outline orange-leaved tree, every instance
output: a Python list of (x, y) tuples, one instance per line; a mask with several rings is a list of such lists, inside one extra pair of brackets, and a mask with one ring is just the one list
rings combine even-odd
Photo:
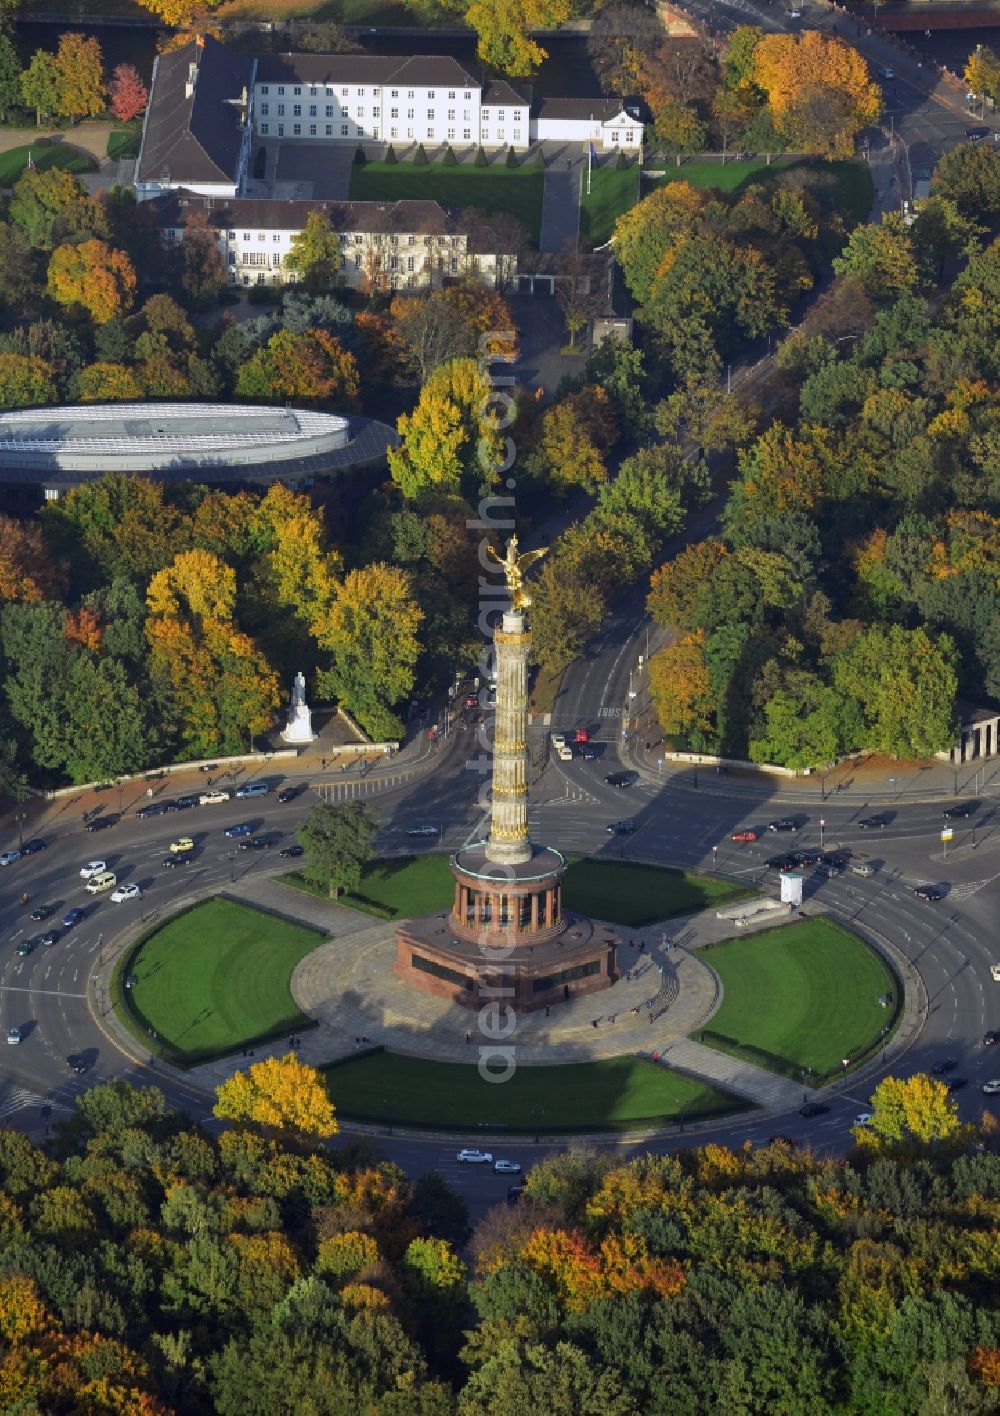
[(136, 272), (127, 254), (98, 239), (92, 239), (76, 244), (59, 245), (53, 252), (48, 265), (47, 282), (49, 293), (62, 305), (82, 305), (96, 324), (104, 324), (113, 317), (127, 312), (131, 305), (137, 283)]
[(764, 35), (752, 49), (751, 80), (766, 94), (775, 128), (802, 152), (828, 157), (852, 157), (856, 132), (878, 119), (883, 105), (880, 87), (872, 81), (864, 58), (852, 45), (812, 29), (798, 35)]
[(279, 1058), (274, 1057), (252, 1064), (246, 1072), (238, 1071), (218, 1088), (213, 1112), (219, 1119), (242, 1121), (328, 1138), (336, 1134), (339, 1129), (333, 1106), (320, 1073), (300, 1060), (293, 1052)]

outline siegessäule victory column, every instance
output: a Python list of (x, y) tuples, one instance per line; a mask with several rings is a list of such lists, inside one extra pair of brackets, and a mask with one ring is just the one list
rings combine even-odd
[(557, 849), (531, 841), (528, 828), (528, 667), (531, 639), (526, 612), (530, 605), (523, 574), (545, 551), (518, 553), (516, 537), (510, 539), (504, 559), (490, 553), (504, 572), (510, 602), (494, 635), (496, 686), (490, 833), (487, 839), (461, 848), (450, 859), (456, 887), (451, 910), (408, 922), (397, 931), (396, 970), (413, 985), (474, 1009), (497, 999), (518, 1012), (532, 1011), (610, 986), (616, 976), (616, 939), (608, 931), (563, 909), (562, 880), (567, 860)]

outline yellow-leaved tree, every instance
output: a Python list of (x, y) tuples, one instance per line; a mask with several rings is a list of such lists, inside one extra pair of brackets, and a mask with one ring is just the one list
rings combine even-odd
[(916, 1144), (925, 1145), (957, 1138), (962, 1128), (956, 1103), (945, 1084), (922, 1072), (907, 1078), (886, 1077), (876, 1088), (871, 1099), (871, 1120), (868, 1125), (855, 1127), (853, 1133), (858, 1145), (875, 1149)]
[(765, 35), (753, 46), (750, 78), (766, 95), (774, 127), (799, 152), (834, 158), (853, 157), (856, 132), (880, 117), (883, 94), (871, 79), (865, 59), (855, 48), (843, 41), (811, 29), (797, 36), (784, 34)]
[(214, 1115), (225, 1120), (245, 1122), (328, 1138), (338, 1133), (339, 1126), (321, 1074), (314, 1068), (304, 1063), (292, 1052), (282, 1057), (273, 1057), (254, 1064), (246, 1072), (238, 1071), (217, 1089)]

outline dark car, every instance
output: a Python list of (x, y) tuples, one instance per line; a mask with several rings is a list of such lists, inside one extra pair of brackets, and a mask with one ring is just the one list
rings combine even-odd
[(277, 801), (282, 804), (290, 802), (296, 799), (306, 788), (302, 785), (284, 787), (277, 795)]
[(31, 937), (27, 937), (18, 944), (16, 950), (16, 954), (23, 957), (29, 955), (35, 950), (37, 940)]
[(976, 126), (965, 129), (965, 135), (968, 141), (975, 142), (982, 141), (990, 136), (990, 129), (985, 126)]
[(36, 838), (27, 842), (20, 848), (22, 856), (30, 856), (46, 849), (48, 844), (43, 840)]
[(945, 1084), (949, 1092), (952, 1093), (959, 1091), (968, 1085), (968, 1079), (964, 1077), (959, 1076), (949, 1078)]
[(205, 763), (200, 766), (198, 770), (204, 774), (213, 772), (218, 770), (218, 764), (214, 763)]
[(188, 794), (176, 799), (174, 810), (183, 810), (193, 808), (199, 806), (199, 798), (198, 794)]
[(815, 849), (806, 848), (793, 851), (789, 853), (798, 866), (811, 866), (817, 864), (821, 859), (821, 853)]
[(790, 855), (779, 855), (767, 859), (766, 864), (767, 868), (785, 873), (796, 868), (796, 860)]
[(842, 863), (824, 861), (818, 864), (817, 869), (819, 874), (831, 879), (841, 876), (844, 872), (845, 867)]
[(829, 852), (824, 852), (818, 856), (819, 864), (833, 866), (843, 869), (848, 863), (850, 857), (850, 853), (846, 851), (833, 851)]
[(888, 822), (887, 818), (879, 815), (863, 818), (859, 820), (858, 825), (861, 830), (870, 830), (883, 829), (887, 826)]
[(797, 828), (797, 823), (795, 819), (786, 817), (768, 823), (768, 830), (772, 832), (784, 832), (795, 831)]
[(996, 1046), (1000, 1041), (1000, 1031), (994, 1030), (990, 1030), (983, 1034), (982, 1043), (984, 1047)]
[(637, 822), (633, 819), (626, 819), (607, 825), (606, 830), (607, 834), (616, 835), (625, 835), (634, 833), (637, 829)]
[(152, 802), (140, 808), (136, 813), (137, 819), (144, 819), (161, 816), (172, 809), (172, 805), (165, 802)]
[(55, 907), (51, 905), (37, 905), (31, 912), (30, 918), (34, 921), (39, 922), (48, 918), (53, 912)]
[(248, 823), (238, 823), (225, 829), (224, 835), (228, 838), (235, 838), (248, 836), (253, 832), (253, 827)]
[(38, 942), (44, 946), (51, 946), (58, 942), (60, 936), (58, 931), (54, 929), (38, 935)]
[(75, 927), (85, 916), (85, 909), (78, 907), (74, 907), (64, 916), (61, 923), (63, 928), (69, 929)]
[(940, 902), (944, 897), (945, 892), (937, 886), (929, 885), (923, 885), (915, 888), (914, 893), (916, 897), (928, 902)]
[(189, 850), (187, 851), (173, 853), (162, 860), (161, 864), (163, 868), (170, 869), (187, 865), (196, 857), (194, 851)]
[(948, 820), (954, 820), (963, 819), (971, 815), (978, 808), (978, 801), (957, 803), (945, 809), (943, 813), (944, 818)]
[(804, 1118), (813, 1118), (822, 1115), (827, 1114), (829, 1110), (829, 1106), (816, 1102), (808, 1103), (800, 1108), (799, 1113)]
[(298, 858), (304, 854), (304, 848), (299, 844), (292, 844), (281, 849), (278, 855), (282, 858)]
[(591, 744), (587, 744), (582, 747), (579, 754), (582, 759), (588, 761), (596, 760), (601, 754), (601, 750), (598, 746)]
[(956, 1059), (952, 1058), (945, 1058), (934, 1064), (932, 1068), (933, 1075), (943, 1075), (954, 1070), (957, 1065)]
[(112, 827), (118, 823), (120, 819), (119, 814), (110, 814), (112, 815), (103, 816), (96, 818), (86, 824), (86, 830), (91, 833)]
[(605, 783), (617, 788), (624, 788), (631, 787), (638, 779), (636, 774), (632, 772), (622, 771), (608, 774), (604, 779)]
[(265, 837), (251, 837), (251, 838), (240, 840), (238, 844), (238, 849), (242, 851), (248, 851), (269, 848), (272, 844), (271, 840)]
[(83, 1058), (78, 1055), (71, 1055), (66, 1058), (67, 1065), (71, 1071), (78, 1075), (85, 1073), (88, 1069), (88, 1064)]

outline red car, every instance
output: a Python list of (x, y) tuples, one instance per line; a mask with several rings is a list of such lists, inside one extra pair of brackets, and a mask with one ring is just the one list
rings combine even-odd
[(578, 744), (585, 744), (589, 742), (589, 731), (585, 728), (577, 728), (571, 735), (573, 741)]
[(737, 843), (749, 843), (758, 841), (758, 832), (752, 829), (748, 829), (732, 833), (731, 840)]

